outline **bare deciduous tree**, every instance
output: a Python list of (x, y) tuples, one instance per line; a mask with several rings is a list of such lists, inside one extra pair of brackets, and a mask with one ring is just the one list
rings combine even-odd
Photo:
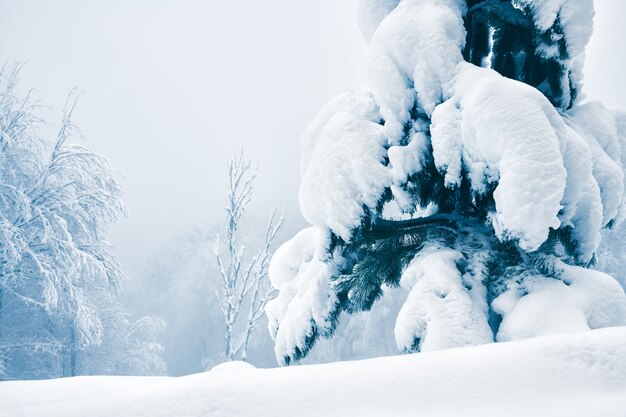
[(228, 162), (229, 191), (228, 196), (226, 234), (224, 242), (218, 234), (211, 250), (218, 264), (221, 278), (221, 289), (216, 294), (226, 324), (225, 345), (225, 356), (228, 361), (237, 359), (246, 360), (250, 338), (263, 315), (265, 305), (274, 295), (274, 290), (269, 283), (268, 270), (271, 254), (270, 249), (276, 235), (284, 221), (284, 215), (277, 215), (276, 208), (271, 212), (261, 247), (251, 255), (248, 246), (248, 242), (240, 237), (241, 219), (251, 199), (257, 167), (241, 153)]

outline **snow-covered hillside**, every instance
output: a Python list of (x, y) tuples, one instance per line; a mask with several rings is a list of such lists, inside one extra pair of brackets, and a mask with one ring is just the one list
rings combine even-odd
[(206, 373), (177, 378), (151, 377), (81, 377), (44, 381), (0, 382), (0, 417), (96, 417), (250, 416), (415, 416), (540, 416), (623, 417), (626, 413), (626, 326), (567, 335), (547, 336), (518, 341), (359, 361), (272, 369), (258, 369), (241, 362), (223, 364)]

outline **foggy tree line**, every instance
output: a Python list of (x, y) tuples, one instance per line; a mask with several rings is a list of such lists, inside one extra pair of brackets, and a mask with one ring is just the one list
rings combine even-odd
[[(104, 157), (72, 141), (81, 132), (71, 119), (79, 98), (74, 90), (69, 94), (58, 132), (52, 134), (46, 107), (35, 100), (33, 91), (22, 92), (18, 83), (21, 65), (4, 66), (0, 74), (0, 298), (0, 379), (37, 379), (91, 374), (162, 375), (168, 373), (163, 342), (168, 323), (157, 316), (166, 316), (175, 323), (177, 319), (156, 309), (152, 315), (139, 315), (126, 305), (138, 304), (150, 295), (148, 290), (130, 302), (122, 292), (124, 286), (132, 286), (108, 243), (107, 228), (127, 213), (118, 176)], [(285, 218), (272, 210), (267, 226), (258, 242), (242, 233), (242, 217), (251, 199), (256, 170), (255, 164), (242, 153), (229, 160), (225, 238), (204, 236), (196, 243), (201, 263), (209, 253), (213, 259), (194, 273), (194, 278), (180, 284), (188, 287), (201, 280), (207, 290), (195, 316), (208, 316), (213, 324), (206, 329), (201, 348), (204, 357), (195, 357), (194, 372), (224, 360), (247, 359), (250, 346), (259, 343), (252, 340), (253, 333), (263, 324), (265, 304), (274, 294), (267, 277), (272, 244)], [(189, 336), (180, 338), (182, 343), (188, 343)], [(173, 355), (182, 354), (173, 348)]]

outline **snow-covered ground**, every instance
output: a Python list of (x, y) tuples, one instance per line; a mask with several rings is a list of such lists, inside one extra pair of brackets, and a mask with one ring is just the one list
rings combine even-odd
[(308, 416), (534, 416), (626, 417), (626, 326), (573, 334), (541, 337), (518, 341), (359, 361), (260, 370), (241, 362), (221, 364), (209, 372), (176, 378), (154, 377), (82, 377), (42, 381), (0, 382), (0, 417), (80, 417), (99, 416), (108, 417), (239, 416), (301, 417)]

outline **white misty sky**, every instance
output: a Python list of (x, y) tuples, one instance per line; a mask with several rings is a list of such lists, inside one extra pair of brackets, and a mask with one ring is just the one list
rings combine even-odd
[[(0, 61), (28, 61), (22, 75), (24, 89), (33, 86), (44, 103), (61, 110), (68, 91), (77, 86), (82, 94), (74, 119), (86, 136), (82, 143), (107, 157), (113, 166), (123, 173), (129, 216), (112, 229), (111, 240), (124, 265), (132, 271), (155, 249), (166, 244), (173, 235), (194, 226), (207, 227), (223, 219), (226, 160), (233, 151), (242, 148), (261, 163), (256, 191), (259, 215), (273, 205), (285, 207), (292, 221), (297, 221), (297, 190), (299, 179), (299, 136), (322, 104), (352, 84), (363, 83), (366, 72), (367, 46), (360, 36), (355, 18), (356, 0), (249, 0), (229, 1), (207, 0), (116, 0), (102, 1), (58, 0), (0, 0)], [(599, 99), (608, 105), (626, 107), (626, 49), (623, 44), (626, 37), (626, 0), (596, 0), (596, 28), (587, 56), (585, 94), (590, 99)]]

